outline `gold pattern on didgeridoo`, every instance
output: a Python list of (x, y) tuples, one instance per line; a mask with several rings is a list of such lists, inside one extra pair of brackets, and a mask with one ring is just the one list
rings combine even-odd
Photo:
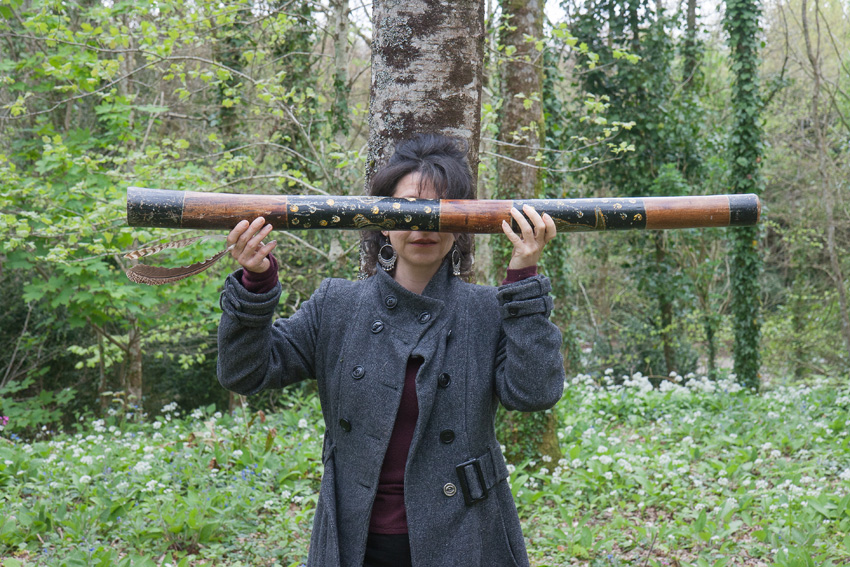
[(341, 220), (339, 216), (335, 215), (333, 215), (331, 220), (333, 223), (337, 223)]
[(633, 220), (637, 221), (641, 221), (643, 218), (641, 214), (639, 213), (634, 215)]
[(622, 208), (622, 204), (618, 203), (614, 203), (613, 208), (618, 210)]
[(356, 228), (361, 229), (366, 229), (375, 228), (387, 230), (393, 230), (396, 225), (395, 221), (391, 219), (383, 219), (383, 221), (377, 223), (372, 221), (362, 214), (358, 214), (354, 216), (353, 221)]
[(326, 202), (329, 206), (333, 206), (335, 202), (333, 199), (329, 199)]
[(321, 220), (320, 222), (320, 226), (324, 226), (323, 227), (327, 226), (328, 222), (325, 220)]
[(401, 206), (400, 203), (393, 203), (392, 207), (397, 210), (400, 209)]
[(299, 208), (297, 205), (291, 205), (290, 207), (290, 211), (293, 212), (298, 212)]
[(375, 215), (379, 214), (380, 210), (378, 206), (373, 206), (371, 210), (372, 214), (376, 214)]
[(291, 224), (296, 225), (298, 225), (300, 221), (298, 218), (293, 218), (291, 222)]

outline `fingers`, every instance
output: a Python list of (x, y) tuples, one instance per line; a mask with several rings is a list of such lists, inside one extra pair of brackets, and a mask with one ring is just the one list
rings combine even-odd
[(515, 233), (507, 222), (503, 221), (502, 228), (508, 238), (514, 246), (514, 250), (509, 267), (515, 269), (536, 265), (539, 260), (545, 245), (556, 236), (557, 232), (554, 221), (549, 214), (540, 215), (532, 206), (524, 205), (521, 212), (515, 207), (511, 208), (510, 213), (521, 234)]
[[(514, 207), (511, 208), (510, 212), (522, 234), (522, 240), (526, 241), (531, 240), (536, 240), (544, 244), (556, 236), (556, 229), (553, 218), (547, 213), (541, 216), (535, 208), (526, 204), (523, 207), (522, 213)], [(506, 223), (503, 222), (503, 230)]]
[(263, 245), (263, 240), (273, 229), (272, 225), (265, 223), (265, 218), (259, 217), (250, 223), (245, 220), (239, 222), (229, 234), (227, 239), (228, 244), (232, 246), (231, 255), (244, 268), (250, 271), (261, 273), (268, 269), (270, 263), (267, 257), (277, 244), (274, 240)]

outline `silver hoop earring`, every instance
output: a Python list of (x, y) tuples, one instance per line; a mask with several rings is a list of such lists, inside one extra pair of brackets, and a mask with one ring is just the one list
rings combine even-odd
[(461, 267), (462, 255), (456, 245), (452, 249), (451, 257), (452, 267), (452, 272), (454, 276), (461, 276)]
[(394, 269), (398, 255), (397, 252), (389, 242), (388, 242), (379, 249), (378, 257), (378, 261), (381, 266), (386, 272), (390, 272)]

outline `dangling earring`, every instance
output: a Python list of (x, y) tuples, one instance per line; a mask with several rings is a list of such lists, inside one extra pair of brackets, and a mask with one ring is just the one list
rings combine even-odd
[(386, 272), (390, 272), (394, 269), (398, 254), (389, 241), (389, 239), (379, 250), (378, 257), (378, 261), (381, 266)]
[(451, 256), (452, 268), (452, 272), (454, 276), (461, 276), (461, 267), (462, 255), (456, 245), (453, 245)]

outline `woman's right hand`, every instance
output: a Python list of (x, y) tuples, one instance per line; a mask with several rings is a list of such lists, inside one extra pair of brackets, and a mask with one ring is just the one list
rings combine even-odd
[(263, 217), (259, 217), (250, 223), (246, 220), (240, 221), (229, 234), (226, 242), (233, 247), (230, 252), (231, 256), (246, 270), (257, 273), (263, 273), (268, 270), (271, 264), (268, 256), (276, 245), (276, 240), (263, 244), (263, 240), (272, 230), (272, 225), (266, 224)]

